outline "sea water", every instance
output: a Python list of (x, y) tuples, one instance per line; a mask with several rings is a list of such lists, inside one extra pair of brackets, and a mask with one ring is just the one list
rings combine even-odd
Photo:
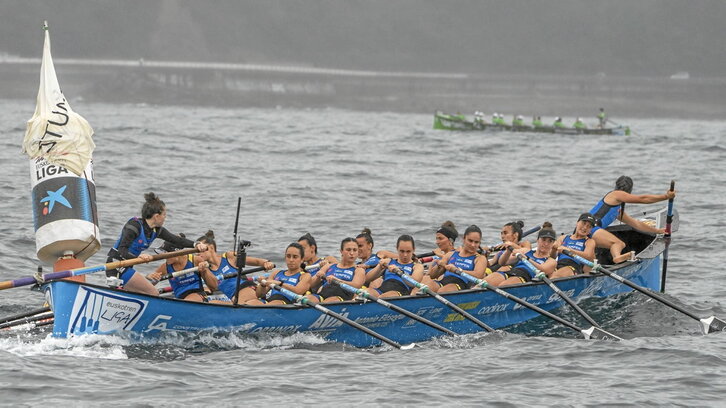
[[(360, 112), (331, 109), (238, 109), (73, 103), (95, 128), (95, 177), (103, 249), (86, 263), (100, 264), (128, 218), (139, 215), (145, 192), (155, 191), (168, 205), (167, 228), (194, 238), (214, 229), (220, 250), (231, 250), (237, 197), (242, 197), (239, 235), (255, 244), (247, 252), (284, 266), (284, 247), (308, 231), (317, 238), (321, 254), (337, 255), (340, 240), (371, 228), (377, 249), (393, 249), (398, 235), (413, 234), (419, 251), (432, 250), (435, 230), (445, 219), (454, 221), (460, 231), (475, 223), (484, 230), (483, 243), (497, 243), (502, 224), (521, 219), (528, 228), (550, 220), (559, 233), (572, 230), (579, 214), (591, 208), (623, 173), (635, 179), (634, 193), (664, 193), (674, 178), (678, 195), (674, 203), (680, 214), (680, 229), (674, 235), (668, 266), (667, 297), (705, 316), (726, 316), (723, 264), (726, 235), (726, 122), (616, 118), (636, 130), (631, 136), (601, 136), (512, 133), (464, 133), (432, 130), (432, 115)], [(627, 339), (621, 342), (588, 341), (542, 317), (499, 333), (435, 339), (406, 352), (384, 347), (363, 350), (325, 341), (313, 335), (246, 337), (231, 333), (173, 334), (142, 343), (119, 336), (87, 336), (70, 339), (51, 339), (47, 329), (0, 331), (0, 404), (68, 406), (190, 405), (243, 406), (419, 405), (576, 406), (599, 405), (720, 405), (726, 388), (726, 337), (722, 333), (701, 336), (696, 322), (640, 294), (630, 293), (606, 299), (588, 299), (580, 304), (608, 330)], [(0, 281), (31, 275), (37, 269), (27, 159), (20, 153), (25, 124), (34, 111), (34, 102), (0, 100)], [(25, 287), (0, 291), (0, 318), (40, 307), (44, 296)], [(633, 215), (656, 206), (627, 205), (626, 211)], [(567, 319), (583, 324), (571, 310), (556, 311)], [(90, 282), (102, 283), (101, 276), (88, 276)], [(139, 270), (147, 273), (155, 266), (141, 266)]]

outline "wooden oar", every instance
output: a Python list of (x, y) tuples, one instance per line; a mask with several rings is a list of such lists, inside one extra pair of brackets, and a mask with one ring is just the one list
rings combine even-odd
[(414, 313), (400, 307), (371, 294), (365, 290), (353, 287), (336, 278), (334, 280), (335, 284), (339, 285), (342, 289), (348, 292), (373, 301), (389, 309), (393, 310), (421, 323), (452, 336), (456, 335), (456, 333), (440, 325), (422, 317)]
[(4, 323), (0, 324), (0, 329), (4, 329), (12, 327), (39, 321), (48, 319), (52, 319), (54, 316), (53, 312), (48, 311), (48, 312), (43, 313), (32, 316), (28, 316), (17, 320)]
[(393, 272), (395, 273), (407, 282), (411, 286), (417, 287), (420, 291), (433, 297), (433, 298), (447, 306), (475, 324), (489, 332), (495, 332), (496, 330), (475, 317), (439, 294), (430, 290), (428, 286), (417, 281), (407, 274), (398, 268), (394, 268)]
[(0, 324), (9, 322), (32, 316), (43, 313), (51, 311), (50, 307), (46, 307), (15, 315), (0, 319)]
[(54, 280), (87, 274), (136, 265), (190, 254), (198, 252), (197, 248), (191, 248), (183, 250), (154, 255), (148, 260), (137, 258), (112, 262), (96, 266), (78, 268), (69, 270), (50, 273), (41, 275), (26, 277), (8, 281), (0, 282), (0, 290), (46, 282), (50, 280)]
[(608, 332), (594, 326), (587, 329), (582, 328), (559, 317), (539, 307), (509, 293), (497, 287), (489, 285), (485, 280), (479, 279), (464, 272), (459, 268), (456, 273), (469, 282), (476, 283), (477, 286), (490, 290), (497, 294), (554, 320), (573, 330), (582, 334), (586, 340), (592, 338), (607, 340), (622, 340), (621, 338)]
[(590, 316), (582, 309), (551, 280), (545, 275), (545, 273), (536, 268), (523, 254), (519, 253), (515, 255), (535, 276), (537, 278), (543, 281), (558, 295), (594, 327), (601, 329), (601, 326)]
[(703, 333), (706, 334), (718, 331), (726, 331), (726, 321), (713, 316), (705, 318), (701, 318), (668, 300), (658, 294), (636, 284), (626, 279), (597, 263), (592, 262), (569, 251), (565, 250), (563, 252), (570, 256), (578, 262), (584, 265), (591, 267), (593, 271), (600, 272), (650, 297), (700, 322)]
[[(660, 292), (665, 292), (666, 277), (667, 267), (669, 252), (669, 247), (671, 240), (671, 234), (673, 215), (673, 209), (674, 197), (668, 200), (668, 204), (667, 211), (665, 232), (664, 237), (665, 243), (665, 247), (663, 255), (662, 274)], [(674, 191), (675, 184), (675, 180), (672, 180), (670, 186), (670, 191)]]
[[(399, 349), (403, 349), (405, 350), (413, 348), (416, 344), (412, 343), (404, 346), (388, 338), (373, 331), (350, 319), (318, 304), (311, 301), (305, 297), (294, 292), (284, 288), (279, 285), (273, 284), (272, 287), (282, 293), (286, 296), (293, 299), (297, 302), (301, 303), (306, 306), (314, 308), (324, 314), (330, 316), (355, 328), (383, 342)], [(264, 279), (261, 283), (265, 283)]]

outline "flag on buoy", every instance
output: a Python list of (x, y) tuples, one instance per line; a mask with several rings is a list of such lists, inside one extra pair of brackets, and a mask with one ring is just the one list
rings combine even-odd
[(44, 25), (45, 37), (40, 76), (40, 82), (35, 113), (28, 122), (23, 143), (23, 152), (29, 155), (32, 160), (42, 156), (47, 162), (67, 169), (77, 175), (81, 175), (90, 162), (95, 145), (92, 138), (94, 132), (89, 123), (80, 115), (73, 111), (63, 94), (59, 85), (51, 55), (48, 27), (46, 21)]

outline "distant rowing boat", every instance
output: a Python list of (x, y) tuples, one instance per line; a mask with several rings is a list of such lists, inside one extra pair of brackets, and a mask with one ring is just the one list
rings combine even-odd
[[(101, 286), (71, 281), (51, 281), (43, 286), (49, 293), (55, 317), (53, 336), (62, 338), (86, 334), (130, 334), (147, 337), (170, 331), (196, 332), (203, 331), (230, 331), (251, 335), (267, 333), (288, 334), (299, 332), (315, 333), (331, 341), (340, 342), (360, 347), (379, 345), (379, 341), (354, 328), (309, 307), (301, 305), (287, 305), (239, 306), (199, 303), (132, 293)], [(395, 341), (405, 343), (425, 341), (441, 335), (439, 331), (375, 303), (356, 300), (336, 303), (326, 303), (325, 307)], [(661, 254), (665, 247), (664, 238), (638, 232), (624, 225), (608, 228), (627, 243), (626, 250), (635, 250), (638, 254), (637, 259), (610, 268), (617, 274), (653, 290), (659, 290), (661, 283)], [(442, 294), (446, 298), (494, 328), (502, 328), (536, 318), (539, 314), (505, 299), (486, 289), (470, 289), (459, 292)], [(404, 296), (387, 299), (392, 303), (460, 334), (478, 332), (482, 329), (429, 296)], [(605, 297), (632, 290), (626, 286), (601, 274), (590, 274), (555, 280), (560, 289), (576, 299), (586, 297)], [(563, 301), (542, 281), (504, 287), (507, 292), (524, 299), (546, 310), (553, 310), (563, 305)], [(655, 214), (656, 224), (663, 225), (665, 216), (663, 211)], [(609, 252), (603, 250), (598, 255), (602, 262), (608, 263)]]
[(452, 115), (437, 111), (434, 115), (433, 129), (463, 131), (502, 131), (517, 132), (540, 133), (568, 134), (613, 135), (630, 135), (630, 130), (628, 126), (619, 126), (611, 128), (584, 128), (580, 129), (574, 128), (561, 128), (549, 126), (536, 127), (528, 126), (522, 126), (502, 125), (487, 123), (475, 120), (469, 120), (463, 115)]

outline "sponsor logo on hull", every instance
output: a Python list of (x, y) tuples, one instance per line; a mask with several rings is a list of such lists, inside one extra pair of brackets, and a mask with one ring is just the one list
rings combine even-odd
[(121, 295), (117, 293), (81, 286), (77, 292), (70, 318), (68, 330), (68, 335), (89, 334), (102, 334), (132, 330), (134, 326), (142, 315), (147, 305), (147, 301)]

